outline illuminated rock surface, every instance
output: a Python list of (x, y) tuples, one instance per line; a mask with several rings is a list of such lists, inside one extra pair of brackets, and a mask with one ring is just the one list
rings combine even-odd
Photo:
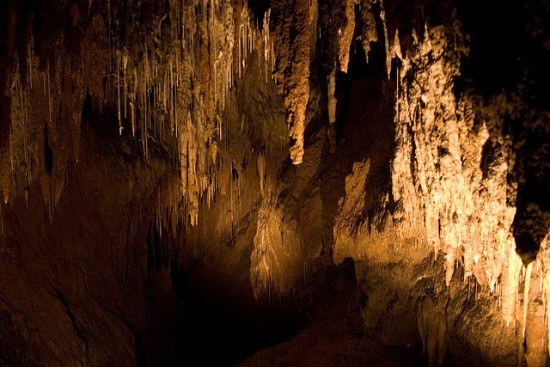
[(87, 0), (4, 0), (0, 7), (0, 366), (149, 366), (174, 365), (313, 366), (546, 366), (550, 342), (550, 248), (550, 116), (548, 96), (550, 53), (549, 4), (541, 0), (488, 1), (336, 0)]

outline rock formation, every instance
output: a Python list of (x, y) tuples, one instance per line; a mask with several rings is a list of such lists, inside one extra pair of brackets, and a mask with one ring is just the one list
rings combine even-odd
[(263, 365), (446, 365), (545, 366), (550, 348), (550, 252), (547, 232), (550, 227), (550, 117), (547, 94), (550, 37), (545, 26), (550, 8), (543, 0), (514, 0), (506, 2), (379, 0), (46, 0), (4, 0), (0, 6), (0, 362), (8, 366), (61, 365), (175, 365), (181, 363)]

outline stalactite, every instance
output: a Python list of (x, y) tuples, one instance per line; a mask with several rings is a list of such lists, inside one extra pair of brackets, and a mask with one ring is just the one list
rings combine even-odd
[[(233, 75), (243, 76), (246, 71), (248, 56), (255, 51), (264, 56), (262, 64), (267, 79), (273, 70), (274, 54), (269, 31), (270, 13), (266, 14), (261, 32), (254, 24), (245, 2), (238, 4), (203, 1), (197, 13), (195, 6), (202, 0), (170, 1), (167, 13), (153, 14), (140, 25), (144, 29), (152, 28), (151, 37), (144, 36), (136, 26), (134, 14), (138, 13), (142, 4), (138, 2), (128, 3), (125, 9), (109, 0), (106, 4), (106, 28), (101, 31), (101, 17), (94, 15), (90, 0), (88, 11), (92, 20), (89, 30), (103, 35), (109, 52), (106, 58), (98, 60), (94, 53), (97, 47), (83, 47), (80, 56), (82, 71), (77, 74), (94, 75), (85, 81), (74, 81), (79, 88), (75, 95), (75, 100), (87, 90), (102, 111), (103, 103), (114, 103), (119, 133), (123, 134), (124, 123), (129, 122), (134, 139), (139, 135), (145, 157), (150, 156), (150, 139), (170, 139), (170, 133), (177, 135), (181, 151), (180, 157), (182, 185), (193, 223), (197, 223), (200, 198), (205, 194), (207, 204), (212, 201), (215, 191), (212, 172), (217, 163), (217, 140), (223, 139), (222, 112), (231, 88), (236, 84)], [(55, 58), (48, 57), (41, 73), (34, 73), (33, 67), (37, 62), (33, 53), (34, 44), (31, 36), (27, 49), (28, 80), (24, 89), (18, 79), (19, 71), (12, 73), (12, 119), (29, 119), (30, 101), (29, 94), (33, 88), (33, 77), (42, 77), (48, 115), (46, 119), (51, 129), (55, 124), (57, 105), (68, 104), (65, 99), (58, 97), (54, 88), (61, 88), (61, 71), (65, 66), (61, 56), (68, 51), (59, 49)], [(27, 170), (27, 186), (34, 180), (35, 174), (30, 170), (31, 160), (38, 160), (29, 153), (36, 154), (35, 143), (29, 140), (32, 131), (25, 132), (30, 123), (19, 122), (12, 126), (10, 159), (14, 169), (18, 163), (18, 141), (22, 143), (22, 159)], [(53, 196), (58, 197), (62, 186), (56, 177), (65, 176), (56, 167), (55, 178), (42, 177), (45, 199), (48, 203)], [(79, 140), (79, 115), (75, 114), (71, 129), (74, 157), (78, 160)], [(4, 180), (3, 189), (5, 198), (10, 190), (11, 180)], [(103, 38), (95, 36), (84, 39), (91, 43), (100, 43)], [(102, 60), (106, 60), (104, 74), (98, 73)], [(105, 74), (110, 84), (105, 86), (100, 79)], [(123, 26), (127, 30), (124, 35), (118, 31)], [(171, 27), (164, 27), (169, 16)], [(199, 34), (203, 42), (196, 44)], [(82, 100), (74, 102), (82, 105)]]
[[(281, 1), (273, 3), (271, 15), (277, 19), (274, 30), (273, 28), (275, 53), (275, 78), (280, 94), (284, 96), (289, 136), (291, 140), (290, 155), (293, 164), (301, 164), (304, 152), (304, 136), (306, 121), (306, 111), (310, 93), (309, 76), (310, 78), (311, 46), (312, 29), (318, 28), (313, 23), (317, 14), (317, 0), (299, 0), (294, 2)], [(288, 41), (293, 38), (293, 42)]]
[(260, 191), (261, 195), (264, 196), (265, 186), (266, 164), (266, 163), (264, 154), (261, 151), (257, 156), (257, 168), (259, 177)]
[(371, 47), (371, 43), (374, 43), (378, 41), (378, 35), (376, 18), (375, 7), (377, 4), (377, 0), (360, 0), (359, 5), (362, 28), (360, 31), (360, 37), (367, 61), (368, 63), (368, 57)]
[[(234, 189), (231, 163), (220, 161), (219, 149), (226, 136), (224, 122), (225, 103), (251, 67), (250, 55), (257, 54), (267, 83), (273, 73), (278, 91), (283, 96), (290, 141), (290, 158), (295, 165), (303, 161), (307, 106), (310, 99), (310, 65), (316, 54), (316, 32), (322, 33), (316, 17), (321, 17), (316, 0), (278, 1), (264, 15), (261, 30), (255, 25), (246, 1), (223, 2), (204, 0), (169, 1), (167, 10), (152, 10), (135, 26), (135, 14), (144, 13), (141, 2), (126, 2), (126, 7), (108, 0), (106, 16), (97, 9), (106, 6), (88, 0), (89, 23), (80, 52), (65, 49), (62, 35), (58, 44), (46, 45), (48, 55), (36, 55), (32, 33), (26, 45), (26, 65), (15, 57), (7, 71), (10, 102), (9, 138), (0, 156), (3, 171), (1, 186), (4, 202), (21, 192), (28, 197), (29, 187), (38, 182), (51, 220), (65, 183), (70, 148), (78, 161), (81, 109), (87, 92), (103, 112), (114, 105), (119, 133), (125, 140), (124, 126), (131, 125), (131, 137), (139, 142), (146, 158), (153, 156), (157, 144), (176, 144), (180, 174), (178, 183), (171, 182), (169, 194), (159, 192), (156, 229), (161, 233), (170, 227), (175, 235), (178, 220), (186, 216), (190, 225), (198, 225), (201, 211), (213, 203), (218, 192), (225, 193), (229, 186), (231, 198), (231, 223), (241, 211), (241, 180)], [(368, 57), (372, 43), (383, 37), (386, 72), (391, 78), (393, 57), (400, 59), (395, 70), (395, 150), (391, 165), (391, 200), (397, 204), (391, 220), (403, 220), (403, 232), (417, 225), (436, 255), (445, 253), (445, 281), (449, 286), (458, 263), (464, 265), (464, 278), (492, 291), (501, 286), (502, 313), (507, 325), (514, 321), (514, 307), (518, 299), (520, 263), (510, 229), (516, 208), (506, 200), (516, 192), (506, 182), (516, 159), (503, 122), (520, 106), (515, 98), (502, 94), (483, 100), (479, 96), (455, 93), (455, 79), (461, 72), (460, 60), (467, 54), (467, 42), (455, 25), (431, 27), (426, 23), (422, 37), (411, 31), (412, 44), (402, 56), (398, 30), (391, 30), (382, 0), (337, 0), (343, 18), (331, 46), (326, 87), (330, 150), (336, 150), (336, 72), (348, 70), (350, 44), (357, 33)], [(292, 283), (278, 266), (284, 252), (276, 247), (297, 242), (288, 236), (267, 175), (266, 151), (256, 155), (262, 204), (260, 210), (251, 275), (257, 296), (267, 288), (269, 293)], [(352, 242), (353, 217), (337, 216), (334, 232), (336, 247)], [(369, 160), (354, 165), (352, 175), (344, 184), (347, 192), (362, 184), (369, 171)], [(341, 204), (343, 214), (364, 206), (364, 197), (350, 197)], [(522, 321), (525, 336), (530, 276), (526, 276)], [(543, 283), (547, 313), (550, 272), (545, 270)], [(45, 154), (49, 148), (56, 159), (48, 169)], [(64, 110), (71, 110), (70, 125), (64, 125)], [(178, 206), (183, 199), (185, 212)]]
[(345, 0), (343, 5), (345, 9), (344, 11), (345, 17), (345, 25), (340, 29), (338, 31), (339, 40), (338, 45), (338, 62), (340, 71), (347, 73), (348, 69), (349, 57), (350, 49), (355, 29), (355, 0)]
[(383, 0), (379, 0), (380, 2), (380, 18), (382, 25), (384, 38), (384, 42), (386, 59), (386, 67), (388, 81), (390, 79), (391, 69), (391, 61), (390, 42), (387, 25)]
[[(414, 208), (423, 207), (426, 235), (436, 255), (441, 248), (446, 254), (446, 281), (450, 282), (459, 253), (464, 254), (465, 276), (473, 274), (481, 285), (488, 285), (492, 291), (504, 266), (502, 252), (510, 238), (510, 227), (515, 210), (507, 205), (506, 176), (509, 171), (510, 140), (501, 134), (501, 116), (509, 113), (500, 98), (483, 106), (473, 97), (456, 101), (451, 84), (444, 81), (459, 73), (459, 65), (445, 60), (461, 60), (454, 56), (435, 62), (429, 61), (428, 54), (439, 55), (454, 52), (461, 53), (463, 49), (456, 37), (445, 33), (443, 28), (426, 28), (423, 40), (417, 40), (416, 52), (408, 59), (403, 60), (398, 84), (402, 92), (398, 96), (397, 106), (399, 113), (396, 118), (398, 148), (393, 163), (394, 197), (403, 202), (403, 207), (410, 212), (417, 212)], [(490, 174), (483, 173), (479, 168), (483, 163), (483, 149), (489, 145), (499, 147), (499, 152), (486, 168), (491, 170)], [(416, 71), (416, 85), (409, 84), (404, 77), (413, 66)], [(483, 126), (476, 126), (474, 111), (483, 111), (477, 115), (484, 120)], [(412, 187), (413, 177), (417, 177), (418, 187)], [(443, 122), (445, 126), (444, 132), (438, 128)], [(475, 221), (471, 220), (472, 215), (480, 219)], [(476, 212), (475, 207), (484, 207)], [(421, 98), (422, 106), (417, 105)]]
[(122, 112), (121, 91), (121, 87), (122, 89), (121, 82), (121, 61), (122, 57), (118, 55), (117, 54), (116, 61), (116, 74), (117, 96), (117, 115), (119, 135), (122, 135), (123, 126), (122, 123)]
[[(252, 44), (264, 50), (270, 48), (261, 41), (267, 36), (249, 26), (251, 21), (246, 7), (241, 7), (237, 17), (233, 16), (233, 7), (228, 4), (221, 5), (224, 11), (215, 10), (215, 4), (202, 3), (201, 11), (198, 15), (191, 4), (175, 3), (169, 12), (173, 17), (181, 13), (182, 36), (188, 39), (170, 43), (183, 45), (183, 49), (177, 47), (170, 49), (167, 55), (154, 56), (146, 44), (145, 58), (141, 61), (134, 55), (125, 56), (130, 60), (118, 63), (123, 65), (130, 64), (134, 65), (134, 75), (124, 73), (123, 77), (126, 81), (122, 85), (132, 85), (133, 89), (121, 93), (129, 96), (130, 111), (133, 134), (136, 130), (134, 119), (137, 114), (142, 116), (141, 130), (144, 149), (147, 150), (148, 129), (153, 128), (162, 135), (165, 130), (160, 121), (156, 121), (152, 109), (161, 108), (165, 117), (171, 117), (172, 131), (177, 133), (181, 152), (180, 159), (184, 194), (189, 207), (191, 222), (196, 224), (200, 197), (205, 194), (209, 203), (214, 192), (210, 166), (216, 165), (217, 138), (222, 139), (223, 126), (219, 117), (230, 89), (234, 82), (232, 76), (236, 66), (238, 75), (242, 76), (246, 66), (246, 59), (253, 50)], [(197, 51), (206, 55), (208, 50), (197, 48), (193, 45), (196, 34), (202, 34), (204, 39), (208, 39), (213, 48), (197, 65), (195, 61)], [(149, 91), (154, 91), (157, 100), (151, 106), (147, 97)], [(156, 32), (160, 39), (161, 25), (165, 15), (159, 20)], [(137, 110), (133, 98), (140, 96)], [(174, 37), (179, 33), (173, 28), (170, 34)], [(203, 11), (205, 6), (210, 9), (207, 17)], [(189, 89), (195, 84), (196, 91)], [(208, 45), (203, 43), (200, 47), (204, 48)]]
[[(397, 30), (391, 32), (394, 40), (391, 44), (384, 13), (382, 15), (386, 52), (388, 78), (393, 69), (396, 75), (394, 121), (396, 128), (396, 150), (391, 164), (392, 174), (392, 194), (399, 210), (392, 216), (399, 224), (397, 233), (418, 233), (415, 225), (420, 225), (436, 257), (440, 251), (445, 254), (445, 282), (450, 285), (457, 266), (464, 265), (464, 281), (475, 281), (475, 299), (479, 294), (478, 287), (499, 293), (503, 317), (508, 325), (515, 319), (522, 320), (526, 313), (525, 308), (520, 317), (516, 309), (518, 302), (520, 258), (516, 253), (511, 227), (515, 212), (513, 204), (514, 188), (508, 182), (515, 160), (512, 138), (504, 127), (502, 122), (517, 115), (525, 107), (514, 97), (501, 94), (484, 101), (473, 93), (454, 94), (454, 80), (461, 72), (460, 59), (469, 52), (461, 29), (454, 15), (446, 26), (429, 27), (427, 23), (421, 37), (412, 29), (412, 43), (406, 54), (402, 53)], [(364, 237), (350, 233), (346, 228), (355, 226), (346, 222), (358, 211), (352, 199), (346, 197), (335, 225), (335, 256), (367, 256), (363, 249), (353, 247), (352, 243)], [(374, 2), (360, 2), (363, 31), (368, 33), (372, 20)], [(327, 91), (329, 123), (332, 119), (331, 98), (333, 94), (329, 75)], [(365, 36), (363, 46), (367, 52), (373, 37)], [(395, 69), (391, 68), (393, 58), (399, 59)], [(355, 232), (364, 231), (363, 227), (373, 229), (364, 223)], [(406, 222), (400, 221), (402, 211), (408, 217)]]
[(4, 236), (5, 231), (4, 228), (4, 218), (2, 208), (2, 204), (0, 201), (0, 226), (1, 232), (0, 232), (2, 239)]
[(327, 93), (328, 97), (328, 104), (327, 108), (328, 112), (329, 124), (328, 136), (330, 145), (330, 150), (332, 154), (336, 148), (336, 109), (337, 101), (335, 93), (336, 93), (336, 81), (335, 70), (329, 76), (327, 86), (328, 84), (328, 89)]
[(47, 84), (46, 82), (47, 87), (48, 105), (49, 119), (49, 123), (52, 124), (52, 107), (51, 86), (51, 81), (50, 62), (48, 58), (47, 62), (46, 73), (46, 78)]

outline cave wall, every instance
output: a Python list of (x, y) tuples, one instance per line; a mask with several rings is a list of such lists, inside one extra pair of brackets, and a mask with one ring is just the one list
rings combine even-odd
[(2, 236), (0, 361), (6, 365), (73, 364), (157, 365), (207, 354), (210, 345), (218, 346), (219, 354), (210, 358), (234, 362), (259, 349), (287, 338), (307, 323), (313, 281), (350, 257), (355, 263), (354, 288), (341, 297), (357, 304), (361, 332), (374, 336), (384, 345), (422, 345), (428, 362), (461, 365), (545, 365), (548, 351), (547, 299), (550, 283), (546, 245), (550, 221), (548, 197), (549, 116), (545, 89), (550, 48), (544, 25), (549, 10), (544, 1), (489, 2), (482, 7), (470, 1), (291, 0), (271, 1), (11, 1), (1, 3), (0, 96), (0, 169)]

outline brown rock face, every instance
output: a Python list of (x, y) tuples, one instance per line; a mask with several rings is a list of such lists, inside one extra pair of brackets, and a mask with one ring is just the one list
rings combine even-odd
[(550, 253), (547, 235), (550, 227), (550, 117), (547, 88), (550, 45), (546, 22), (550, 8), (544, 0), (489, 1), (335, 0), (174, 0), (160, 1), (3, 0), (0, 7), (0, 366), (157, 366), (186, 365), (301, 366), (547, 366), (550, 341)]

